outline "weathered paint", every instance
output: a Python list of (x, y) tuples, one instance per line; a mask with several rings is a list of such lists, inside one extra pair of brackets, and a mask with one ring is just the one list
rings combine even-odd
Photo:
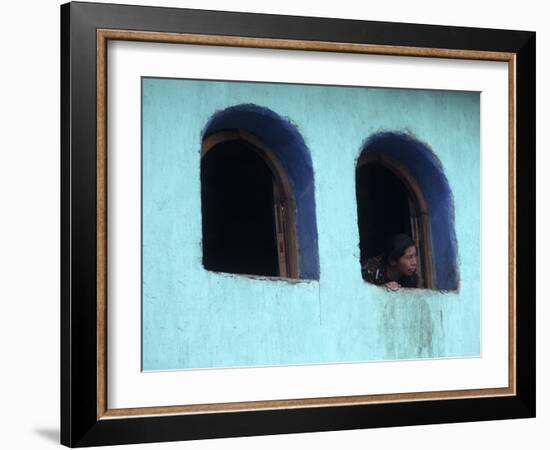
[[(479, 168), (480, 114), (479, 93), (253, 83), (215, 82), (191, 80), (143, 79), (143, 370), (321, 363), (466, 356), (476, 356), (480, 354), (480, 189)], [(287, 281), (210, 272), (202, 267), (200, 184), (200, 154), (202, 134), (216, 113), (235, 106), (253, 104), (291, 121), (310, 153), (315, 181), (314, 191), (320, 268), (319, 280)], [(360, 273), (355, 185), (355, 163), (370, 136), (387, 131), (413, 135), (419, 142), (427, 144), (438, 158), (454, 199), (454, 221), (456, 240), (456, 267), (460, 277), (459, 289), (445, 292), (413, 289), (391, 292), (364, 282)]]

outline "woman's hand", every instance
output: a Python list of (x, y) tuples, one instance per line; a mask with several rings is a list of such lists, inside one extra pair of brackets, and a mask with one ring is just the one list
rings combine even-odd
[(390, 290), (395, 291), (399, 290), (401, 287), (401, 285), (395, 281), (391, 281), (384, 284), (385, 287)]

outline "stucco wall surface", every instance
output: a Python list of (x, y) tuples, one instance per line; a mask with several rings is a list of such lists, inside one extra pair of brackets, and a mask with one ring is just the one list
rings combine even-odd
[[(143, 78), (142, 127), (142, 257), (143, 369), (148, 370), (327, 363), (403, 359), (480, 356), (480, 113), (479, 92), (461, 92), (206, 81)], [(201, 227), (200, 158), (202, 135), (211, 119), (222, 110), (240, 105), (255, 105), (268, 110), (290, 122), (300, 134), (310, 153), (314, 176), (315, 216), (318, 234), (319, 280), (289, 281), (211, 272), (202, 268)], [(457, 291), (410, 289), (391, 292), (363, 281), (360, 271), (355, 183), (355, 165), (366, 141), (374, 134), (390, 131), (409, 135), (431, 149), (440, 162), (454, 199), (454, 228), (457, 244), (456, 266), (460, 281)]]

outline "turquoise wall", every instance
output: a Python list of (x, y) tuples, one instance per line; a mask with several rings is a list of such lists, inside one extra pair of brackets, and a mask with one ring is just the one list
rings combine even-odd
[[(394, 89), (315, 86), (143, 78), (142, 88), (143, 138), (142, 248), (143, 370), (323, 363), (468, 356), (480, 356), (480, 93)], [(232, 106), (252, 103), (269, 109), (293, 122), (311, 152), (314, 174), (320, 274), (319, 280), (283, 281), (205, 271), (202, 265), (200, 183), (201, 131), (216, 112)], [(431, 148), (440, 160), (454, 197), (459, 290), (446, 292), (418, 289), (391, 292), (363, 281), (360, 272), (355, 184), (355, 165), (364, 143), (370, 136), (383, 131), (408, 133)]]

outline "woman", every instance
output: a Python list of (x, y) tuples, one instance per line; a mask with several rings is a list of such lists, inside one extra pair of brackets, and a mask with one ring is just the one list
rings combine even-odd
[(362, 266), (362, 274), (364, 279), (368, 282), (378, 285), (382, 285), (391, 290), (397, 290), (402, 287), (409, 287), (413, 288), (418, 287), (418, 278), (416, 272), (417, 255), (415, 242), (408, 236), (403, 234), (399, 234), (391, 238), (388, 242), (386, 246), (385, 252), (381, 255), (367, 259)]

